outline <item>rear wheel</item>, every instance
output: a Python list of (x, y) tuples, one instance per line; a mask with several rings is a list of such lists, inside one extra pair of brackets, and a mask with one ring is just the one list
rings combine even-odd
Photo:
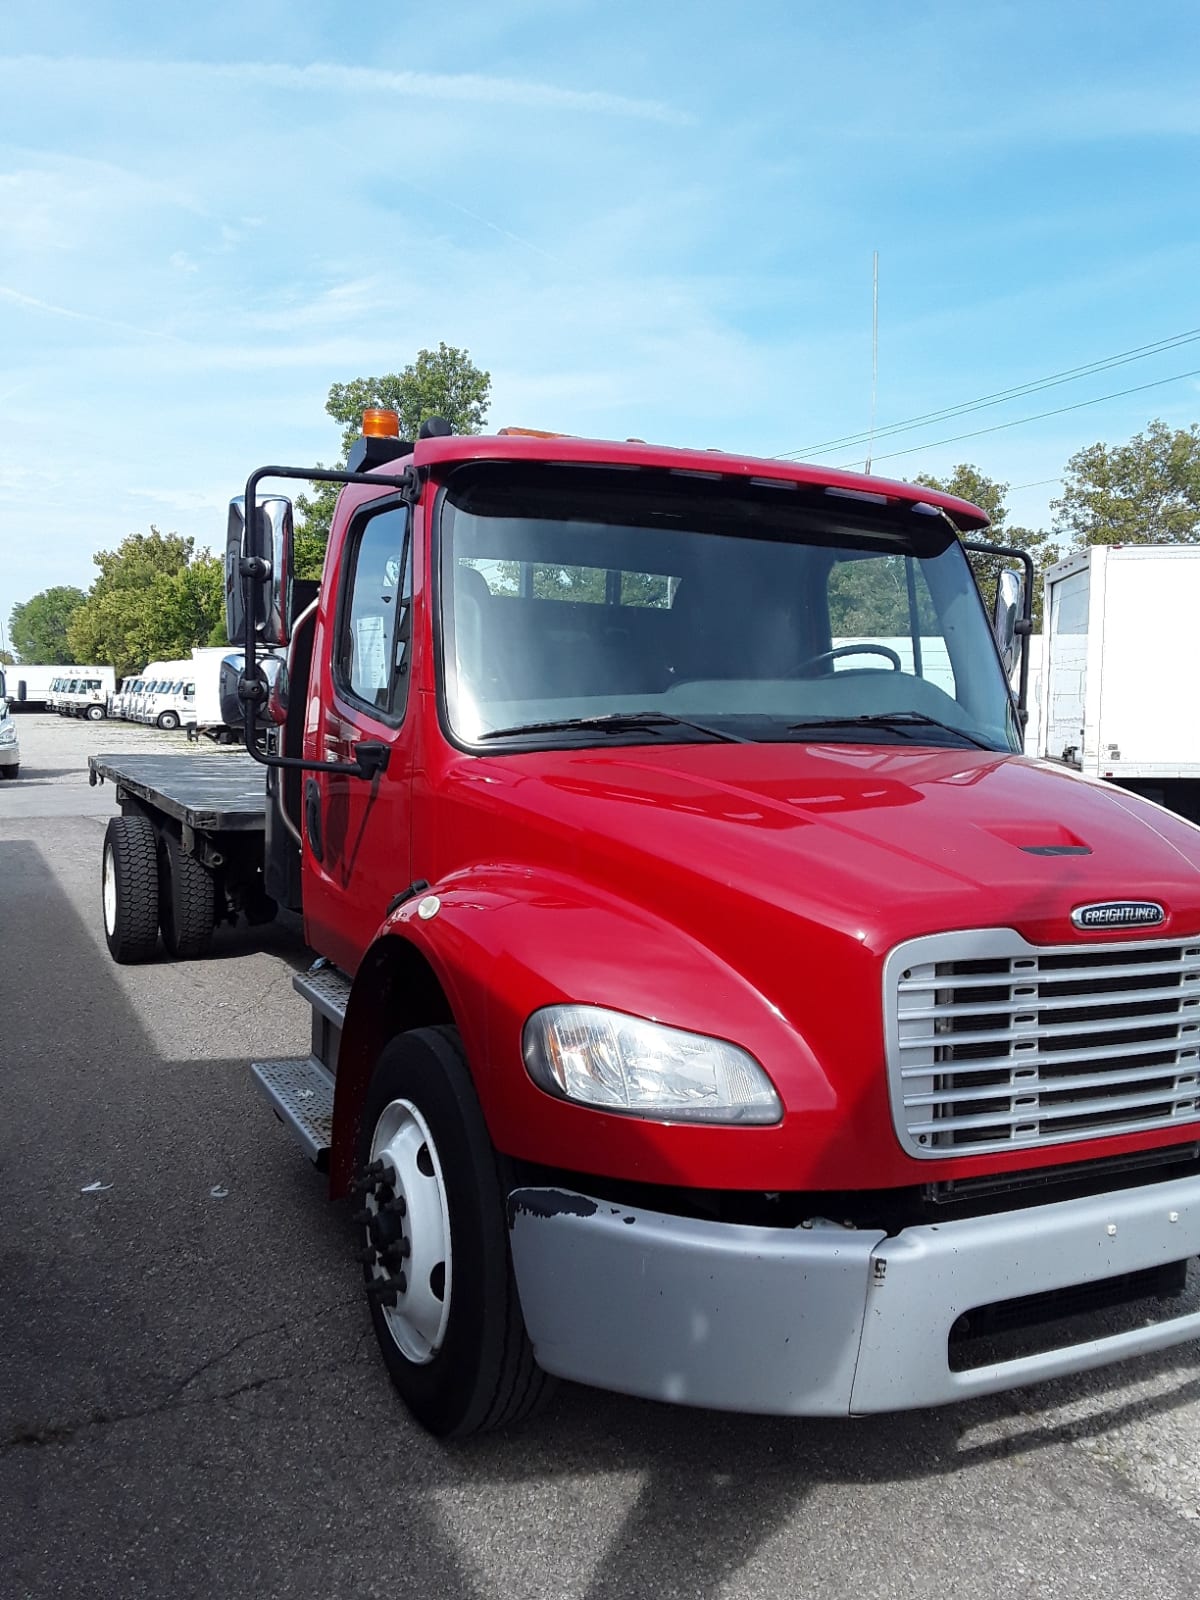
[(550, 1393), (553, 1381), (537, 1367), (524, 1326), (509, 1254), (505, 1211), (507, 1166), (491, 1144), (456, 1030), (435, 1027), (401, 1035), (384, 1049), (373, 1076), (361, 1122), (358, 1154), (363, 1207), (355, 1219), (365, 1228), (364, 1272), (374, 1330), (391, 1379), (416, 1419), (434, 1435), (460, 1437), (509, 1424), (529, 1415)]
[(154, 956), (158, 933), (158, 874), (156, 834), (152, 824), (142, 816), (132, 815), (111, 818), (106, 831), (102, 859), (102, 910), (106, 940), (112, 959), (121, 964), (142, 963)]
[(210, 944), (215, 922), (216, 895), (212, 872), (193, 856), (184, 853), (180, 842), (173, 834), (166, 834), (163, 845), (163, 857), (159, 894), (159, 922), (167, 951), (175, 960), (195, 959), (205, 954)]

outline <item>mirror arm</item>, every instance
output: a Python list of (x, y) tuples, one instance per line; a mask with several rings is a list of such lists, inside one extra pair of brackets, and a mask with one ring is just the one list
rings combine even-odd
[[(257, 712), (267, 699), (267, 688), (258, 680), (253, 584), (270, 578), (270, 563), (254, 557), (241, 559), (239, 567), (243, 585), (244, 629), (244, 675), (238, 692), (244, 706), (245, 748), (254, 760), (264, 766), (375, 779), (387, 761), (379, 762), (377, 752), (365, 751), (366, 761), (323, 762), (279, 755), (258, 749)], [(400, 473), (360, 472), (330, 469), (275, 466), (260, 467), (247, 480), (244, 499), (246, 528), (256, 527), (258, 485), (262, 480), (275, 477), (346, 484), (357, 483), (396, 489), (409, 504), (415, 503), (420, 491), (420, 475), (411, 464)]]

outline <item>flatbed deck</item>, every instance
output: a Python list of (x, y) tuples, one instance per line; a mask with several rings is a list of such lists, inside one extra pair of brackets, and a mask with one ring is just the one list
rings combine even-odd
[(261, 832), (265, 826), (266, 793), (264, 769), (244, 752), (212, 752), (201, 753), (153, 754), (99, 754), (88, 757), (90, 783), (108, 780), (117, 786), (119, 800), (123, 792), (135, 796), (194, 829), (206, 832)]

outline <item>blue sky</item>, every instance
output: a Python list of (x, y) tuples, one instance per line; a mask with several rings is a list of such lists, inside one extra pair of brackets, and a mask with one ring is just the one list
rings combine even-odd
[[(153, 524), (221, 544), (226, 500), (262, 462), (332, 460), (339, 433), (322, 409), (331, 382), (399, 368), (439, 339), (464, 348), (493, 375), (492, 421), (776, 455), (865, 431), (870, 418), (872, 250), (880, 252), (879, 425), (908, 419), (1200, 327), (1200, 21), (1193, 0), (1007, 3), (713, 4), (615, 0), (456, 0), (456, 4), (259, 0), (142, 4), (5, 0), (0, 49), (0, 614), (51, 583), (91, 584), (91, 554)], [(948, 445), (943, 438), (1200, 369), (1200, 342), (877, 444), (876, 471), (900, 476), (968, 460), (1010, 485), (1017, 520), (1042, 526), (1068, 456), (1096, 439), (1119, 443), (1157, 416), (1178, 427), (1200, 419), (1200, 377)], [(862, 463), (861, 445), (818, 458)]]

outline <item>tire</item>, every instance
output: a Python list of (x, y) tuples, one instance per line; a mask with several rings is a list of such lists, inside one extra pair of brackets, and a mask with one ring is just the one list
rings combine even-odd
[(7, 780), (15, 780), (19, 775), (20, 768), (18, 764), (13, 764), (0, 769), (0, 778)]
[(98, 704), (93, 704), (88, 707), (86, 713), (87, 719), (94, 722), (104, 720), (106, 715), (105, 708)]
[(215, 882), (211, 871), (193, 856), (185, 854), (178, 838), (169, 833), (164, 836), (160, 869), (158, 921), (168, 953), (175, 960), (194, 960), (206, 953), (210, 944), (215, 923)]
[(157, 719), (157, 725), (160, 729), (169, 730), (177, 729), (180, 725), (180, 719), (178, 713), (169, 710), (161, 713)]
[(363, 1208), (356, 1217), (365, 1233), (364, 1272), (372, 1323), (390, 1378), (416, 1420), (437, 1437), (464, 1437), (513, 1423), (527, 1417), (549, 1397), (554, 1382), (536, 1365), (523, 1321), (509, 1253), (506, 1216), (507, 1164), (492, 1147), (456, 1030), (440, 1027), (405, 1033), (386, 1045), (373, 1074), (360, 1124), (358, 1159)]
[(154, 957), (158, 934), (158, 871), (156, 834), (149, 820), (137, 814), (110, 818), (105, 836), (102, 861), (102, 912), (106, 941), (113, 960), (121, 964), (143, 963)]

